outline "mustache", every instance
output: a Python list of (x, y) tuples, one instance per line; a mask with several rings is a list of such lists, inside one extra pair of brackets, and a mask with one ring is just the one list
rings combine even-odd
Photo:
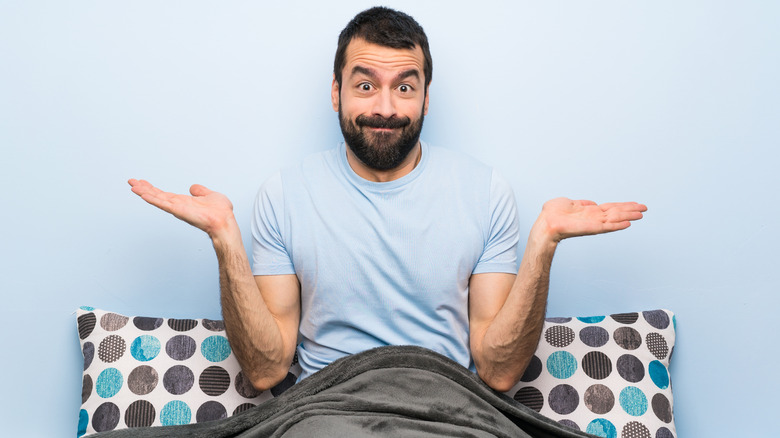
[(378, 115), (370, 116), (361, 115), (356, 117), (355, 122), (359, 127), (366, 127), (377, 128), (392, 129), (405, 128), (411, 124), (411, 119), (408, 117), (399, 118), (394, 116), (389, 118), (386, 118)]

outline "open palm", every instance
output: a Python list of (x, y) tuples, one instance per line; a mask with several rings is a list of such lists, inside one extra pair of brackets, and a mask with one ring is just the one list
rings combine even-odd
[(611, 203), (597, 204), (593, 201), (581, 200), (573, 200), (565, 198), (557, 198), (544, 203), (542, 214), (548, 230), (552, 233), (556, 241), (571, 237), (606, 233), (624, 229), (630, 226), (630, 222), (643, 218), (642, 212), (648, 210), (645, 205), (634, 202)]
[(228, 198), (222, 194), (211, 190), (201, 185), (196, 184), (190, 187), (190, 195), (176, 194), (162, 191), (144, 180), (131, 179), (127, 182), (131, 185), (133, 192), (149, 203), (202, 230), (211, 235), (214, 230), (225, 225), (226, 222), (232, 218), (232, 204)]

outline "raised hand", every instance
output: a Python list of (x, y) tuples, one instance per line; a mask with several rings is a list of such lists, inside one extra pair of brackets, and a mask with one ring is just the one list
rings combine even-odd
[(645, 205), (634, 202), (596, 204), (595, 202), (584, 200), (572, 200), (565, 198), (556, 198), (545, 203), (542, 210), (539, 220), (553, 240), (557, 242), (566, 238), (578, 236), (606, 233), (624, 229), (630, 226), (631, 221), (638, 220), (643, 217), (642, 213), (648, 209)]
[(162, 191), (144, 180), (130, 179), (128, 182), (132, 188), (131, 190), (147, 202), (204, 231), (213, 237), (216, 232), (224, 229), (234, 221), (232, 204), (227, 197), (217, 192), (212, 191), (201, 185), (196, 184), (191, 186), (190, 191), (191, 195), (176, 194)]

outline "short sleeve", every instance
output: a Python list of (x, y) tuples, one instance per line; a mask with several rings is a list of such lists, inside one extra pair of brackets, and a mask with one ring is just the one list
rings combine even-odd
[(517, 273), (517, 246), (519, 239), (519, 225), (516, 202), (512, 189), (506, 180), (493, 170), (491, 179), (490, 194), (490, 234), (482, 254), (472, 274), (494, 272)]
[(289, 253), (284, 242), (284, 194), (281, 173), (277, 173), (263, 184), (259, 191), (255, 202), (251, 228), (252, 234), (252, 274), (257, 275), (271, 275), (294, 274), (295, 270)]

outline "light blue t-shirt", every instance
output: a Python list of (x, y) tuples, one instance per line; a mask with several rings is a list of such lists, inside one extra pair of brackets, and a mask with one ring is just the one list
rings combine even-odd
[(254, 275), (296, 274), (301, 284), (301, 315), (298, 357), (303, 370), (301, 380), (341, 357), (384, 345), (419, 345), (438, 352), (473, 370), (469, 347), (468, 284), (471, 274), (491, 272), (517, 273), (518, 224), (515, 200), (510, 186), (490, 168), (460, 153), (423, 144), (421, 160), (412, 172), (397, 180), (381, 183), (367, 181), (356, 174), (347, 163), (345, 144), (341, 143), (337, 148), (311, 156), (295, 167), (281, 171), (262, 185), (257, 198), (252, 226)]

